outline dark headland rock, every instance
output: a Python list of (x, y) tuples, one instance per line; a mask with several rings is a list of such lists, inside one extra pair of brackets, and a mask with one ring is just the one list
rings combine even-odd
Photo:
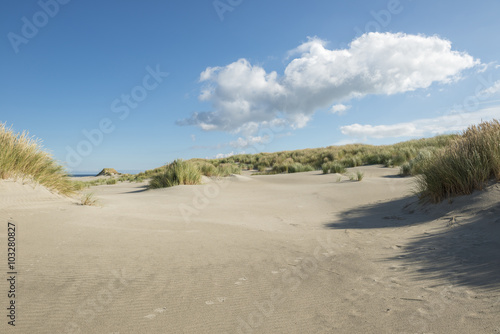
[(95, 176), (110, 176), (121, 175), (121, 173), (118, 173), (115, 169), (111, 168), (104, 168), (100, 173)]

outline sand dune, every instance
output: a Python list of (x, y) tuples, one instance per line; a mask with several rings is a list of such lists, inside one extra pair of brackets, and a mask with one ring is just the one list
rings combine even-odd
[[(357, 168), (366, 172), (362, 182), (353, 182), (334, 174), (323, 175), (319, 172), (265, 176), (240, 175), (218, 180), (206, 179), (203, 185), (146, 190), (145, 184), (123, 183), (93, 187), (101, 205), (93, 207), (78, 205), (76, 201), (51, 194), (44, 189), (9, 181), (0, 181), (0, 218), (3, 222), (1, 257), (6, 260), (6, 227), (8, 219), (18, 225), (18, 284), (16, 333), (458, 333), (493, 333), (500, 331), (500, 203), (500, 184), (493, 184), (484, 191), (437, 205), (420, 206), (411, 192), (413, 179), (397, 177), (397, 169), (369, 166)], [(12, 331), (4, 317), (0, 328)], [(0, 291), (7, 291), (7, 281), (1, 280)]]

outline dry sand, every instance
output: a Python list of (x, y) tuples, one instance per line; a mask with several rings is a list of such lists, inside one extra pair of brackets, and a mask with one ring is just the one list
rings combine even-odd
[(144, 184), (126, 183), (93, 187), (101, 206), (80, 206), (76, 201), (54, 195), (40, 187), (35, 188), (12, 181), (0, 181), (1, 257), (4, 278), (7, 266), (7, 221), (15, 222), (17, 230), (16, 328), (7, 325), (8, 282), (2, 277), (0, 288), (2, 316), (0, 332), (33, 333), (390, 333), (494, 333), (500, 331), (500, 184), (493, 184), (485, 191), (436, 205), (419, 206), (411, 192), (413, 178), (399, 178), (396, 169), (372, 166), (358, 168), (366, 172), (362, 182), (354, 182), (335, 174), (323, 175), (319, 172), (269, 176), (233, 176), (220, 181), (205, 179), (206, 185), (147, 190)]

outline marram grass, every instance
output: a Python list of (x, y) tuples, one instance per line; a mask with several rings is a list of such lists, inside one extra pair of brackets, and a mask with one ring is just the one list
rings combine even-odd
[(199, 168), (195, 164), (179, 159), (166, 166), (163, 172), (153, 175), (148, 186), (152, 189), (170, 187), (180, 185), (196, 185), (201, 183), (201, 173)]
[(420, 193), (421, 198), (436, 203), (453, 196), (470, 194), (475, 190), (482, 190), (490, 180), (500, 181), (500, 123), (497, 119), (490, 122), (484, 122), (478, 125), (471, 126), (466, 130), (454, 141), (448, 146), (437, 152), (420, 166), (421, 173), (417, 178), (417, 189)]
[(7, 128), (5, 123), (0, 123), (0, 179), (15, 178), (28, 179), (38, 183), (53, 191), (66, 195), (71, 194), (74, 190), (74, 186), (70, 181), (64, 168), (55, 161), (50, 154), (43, 150), (39, 140), (29, 136), (27, 132), (20, 133), (15, 134), (11, 128)]

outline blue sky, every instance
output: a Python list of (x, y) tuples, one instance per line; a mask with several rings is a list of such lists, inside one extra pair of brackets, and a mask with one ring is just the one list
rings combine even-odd
[(357, 142), (384, 144), (461, 130), (473, 123), (500, 117), (500, 46), (498, 42), (500, 2), (496, 1), (428, 1), (424, 0), (356, 1), (230, 0), (114, 1), (42, 0), (2, 2), (0, 13), (1, 43), (0, 120), (20, 132), (26, 130), (43, 140), (43, 146), (71, 171), (95, 171), (108, 167), (124, 170), (142, 170), (157, 167), (177, 158), (212, 157), (243, 152), (250, 153), (289, 150)]

